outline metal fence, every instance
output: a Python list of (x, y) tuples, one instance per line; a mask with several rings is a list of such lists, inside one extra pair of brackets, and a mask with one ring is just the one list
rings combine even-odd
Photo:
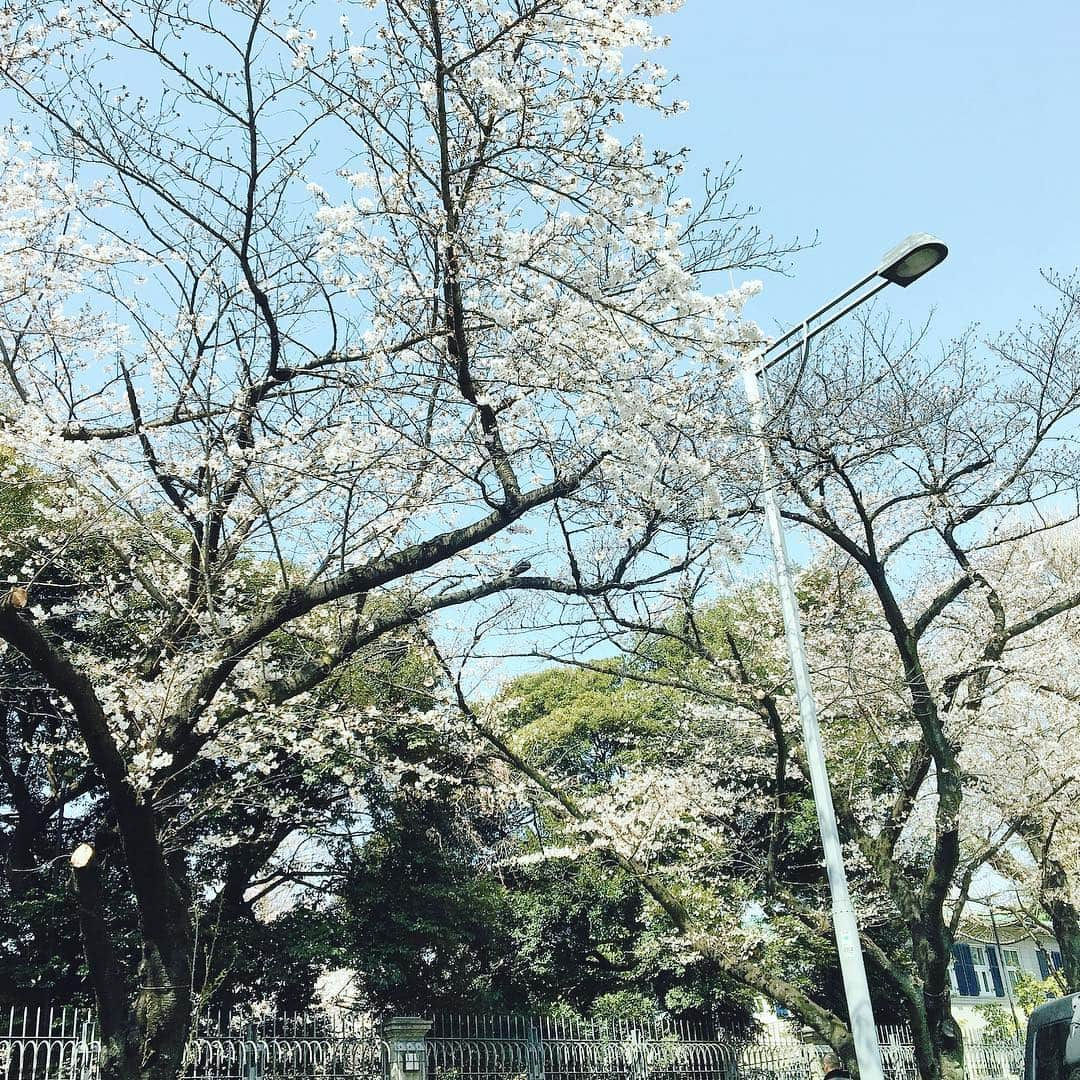
[(717, 1032), (714, 1027), (665, 1017), (646, 1019), (613, 1017), (597, 1018), (511, 1014), (472, 1014), (440, 1012), (432, 1020), (431, 1036), (441, 1038), (528, 1039), (619, 1041), (638, 1036), (653, 1040), (676, 1038), (689, 1041), (717, 1041)]
[(427, 1039), (428, 1080), (508, 1080), (519, 1077), (534, 1080), (734, 1080), (735, 1052), (701, 1027), (661, 1020), (644, 1022), (613, 1018), (595, 1021), (564, 1017), (438, 1014)]
[(316, 1078), (320, 1080), (381, 1080), (385, 1056), (375, 1023), (364, 1016), (306, 1014), (258, 1019), (205, 1013), (197, 1019), (186, 1050), (184, 1075), (187, 1080), (282, 1080), (286, 1078)]
[[(261, 1019), (204, 1014), (196, 1018), (184, 1057), (184, 1080), (284, 1080), (289, 1077), (316, 1080), (383, 1080), (385, 1050), (372, 1021), (363, 1018), (302, 1015)], [(5, 1080), (98, 1080), (97, 1064), (99, 1043), (94, 1014), (90, 1009), (70, 1007), (41, 1009), (24, 1007), (7, 1009), (6, 1025), (0, 1028), (0, 1079)]]
[[(819, 1080), (821, 1074), (820, 1057), (828, 1048), (814, 1041), (775, 1037), (742, 1044), (738, 1049), (738, 1080)], [(1023, 1042), (1019, 1039), (967, 1039), (965, 1043), (965, 1073), (968, 1080), (1020, 1080), (1023, 1068)], [(905, 1025), (888, 1025), (878, 1029), (885, 1080), (918, 1080), (919, 1076), (911, 1031)]]
[(0, 1074), (7, 1080), (93, 1080), (96, 1074), (97, 1042), (94, 1015), (90, 1009), (9, 1007), (5, 1012), (4, 1025), (0, 1030)]
[(687, 1040), (671, 1033), (657, 1037), (654, 1032), (631, 1029), (616, 1035), (609, 1031), (589, 1037), (552, 1036), (539, 1024), (517, 1037), (429, 1035), (427, 1042), (428, 1080), (510, 1080), (521, 1077), (525, 1080), (736, 1080), (736, 1060), (733, 1048), (716, 1041)]
[[(823, 1045), (791, 1038), (773, 1038), (746, 1043), (738, 1049), (738, 1080), (821, 1080), (821, 1056), (828, 1049)], [(879, 1037), (882, 1055), (883, 1072), (886, 1080), (917, 1080), (918, 1076), (912, 1041), (899, 1039), (891, 1032), (880, 1030)], [(1003, 1075), (995, 1080), (1006, 1080)]]
[(968, 1080), (997, 1080), (1001, 1077), (1019, 1077), (1023, 1074), (1024, 1044), (1019, 1038), (987, 1039), (977, 1042), (969, 1042), (965, 1048), (965, 1070)]
[[(410, 1078), (406, 1065), (405, 1080), (819, 1080), (822, 1046), (793, 1037), (729, 1041), (708, 1030), (662, 1021), (646, 1023), (624, 1020), (586, 1021), (546, 1017), (441, 1015), (435, 1018)], [(296, 1015), (262, 1019), (204, 1014), (195, 1019), (185, 1058), (182, 1080), (401, 1080), (401, 1072), (391, 1067), (396, 1049), (385, 1042), (379, 1025), (369, 1018), (346, 1015)], [(70, 1008), (12, 1008), (0, 1015), (0, 1080), (98, 1080), (98, 1038), (92, 1010)], [(1019, 1080), (1024, 1052), (1019, 1040), (968, 1041), (965, 1048), (967, 1080)], [(879, 1032), (887, 1080), (918, 1080), (910, 1032), (904, 1027), (883, 1027)]]

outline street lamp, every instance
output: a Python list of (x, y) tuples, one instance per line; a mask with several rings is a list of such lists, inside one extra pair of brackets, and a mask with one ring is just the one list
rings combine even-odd
[(911, 235), (886, 254), (878, 274), (890, 282), (906, 287), (942, 262), (949, 253), (946, 245), (929, 234), (920, 233)]
[(762, 471), (763, 503), (774, 559), (786, 641), (796, 689), (806, 757), (817, 814), (832, 903), (832, 917), (859, 1072), (862, 1080), (883, 1080), (881, 1055), (853, 904), (850, 897), (806, 655), (801, 622), (774, 476), (765, 439), (766, 417), (758, 379), (761, 373), (798, 349), (806, 363), (811, 339), (891, 283), (905, 287), (939, 264), (948, 255), (946, 245), (927, 233), (913, 234), (883, 256), (879, 266), (791, 330), (748, 357), (743, 373), (753, 435), (758, 439)]

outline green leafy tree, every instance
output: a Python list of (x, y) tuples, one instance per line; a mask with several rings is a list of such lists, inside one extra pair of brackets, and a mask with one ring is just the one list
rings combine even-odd
[(1028, 1016), (1037, 1007), (1047, 1001), (1060, 995), (1061, 986), (1052, 975), (1040, 980), (1030, 973), (1024, 972), (1018, 977), (1015, 987), (1015, 1000), (1020, 1007)]
[(517, 977), (521, 969), (515, 954), (509, 905), (497, 878), (476, 864), (476, 847), (455, 833), (455, 823), (441, 800), (413, 800), (403, 794), (383, 806), (371, 808), (371, 831), (362, 844), (339, 853), (341, 862), (335, 915), (340, 927), (338, 962), (356, 971), (358, 989), (376, 1008), (408, 1013), (421, 1009), (479, 1010), (519, 1008), (525, 1000), (525, 989)]

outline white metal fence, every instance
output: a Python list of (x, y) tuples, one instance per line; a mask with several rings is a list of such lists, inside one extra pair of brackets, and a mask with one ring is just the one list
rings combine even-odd
[(1019, 1038), (997, 1038), (968, 1043), (965, 1048), (965, 1071), (969, 1080), (997, 1080), (1001, 1077), (1021, 1077), (1023, 1072), (1024, 1044)]
[[(373, 1022), (362, 1018), (301, 1015), (259, 1019), (201, 1015), (194, 1024), (185, 1055), (184, 1080), (382, 1080), (385, 1054)], [(0, 1080), (98, 1080), (97, 1062), (99, 1045), (94, 1014), (90, 1009), (70, 1007), (48, 1009), (8, 1008), (0, 1027)]]
[[(683, 1025), (624, 1021), (582, 1022), (540, 1017), (443, 1017), (437, 1017), (426, 1040), (425, 1080), (819, 1080), (822, 1046), (794, 1038), (727, 1041)], [(307, 1015), (259, 1019), (201, 1015), (194, 1025), (185, 1057), (183, 1080), (386, 1080), (390, 1056), (378, 1026), (367, 1017)], [(0, 1015), (0, 1080), (98, 1080), (98, 1041), (94, 1014), (86, 1008), (10, 1008)], [(967, 1080), (1019, 1080), (1024, 1050), (1019, 1040), (969, 1041), (965, 1049)], [(886, 1080), (918, 1080), (910, 1033), (903, 1027), (884, 1027), (880, 1031)]]
[(692, 1025), (661, 1021), (646, 1022), (612, 1019), (590, 1021), (560, 1017), (444, 1014), (436, 1017), (427, 1040), (427, 1080), (684, 1080), (734, 1080), (735, 1053), (729, 1045), (708, 1037), (710, 1033)]
[(0, 1074), (6, 1080), (96, 1080), (97, 1041), (92, 1010), (75, 1008), (48, 1008), (8, 1007), (0, 1030)]
[[(791, 1038), (783, 1039), (772, 1038), (742, 1044), (738, 1050), (737, 1080), (821, 1080), (820, 1057), (828, 1048), (818, 1043)], [(965, 1039), (965, 1071), (967, 1080), (1021, 1080), (1023, 1066), (1023, 1042), (1019, 1039)], [(881, 1026), (878, 1031), (885, 1080), (919, 1080), (911, 1031), (902, 1025)]]
[(375, 1024), (369, 1018), (343, 1015), (302, 1014), (261, 1019), (202, 1014), (194, 1026), (185, 1057), (185, 1080), (283, 1080), (287, 1078), (310, 1078), (314, 1080), (382, 1080), (384, 1054)]
[(633, 1036), (620, 1040), (538, 1039), (526, 1040), (433, 1037), (427, 1040), (428, 1080), (604, 1080), (736, 1080), (735, 1052), (729, 1047), (719, 1042), (688, 1042), (672, 1038), (659, 1040)]

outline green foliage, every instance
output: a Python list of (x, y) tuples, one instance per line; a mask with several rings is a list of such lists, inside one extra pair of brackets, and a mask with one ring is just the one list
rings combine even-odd
[(32, 515), (37, 494), (41, 487), (41, 479), (31, 467), (23, 463), (10, 448), (0, 446), (0, 535), (8, 537), (17, 529), (22, 527)]
[(985, 1004), (976, 1006), (976, 1011), (982, 1016), (984, 1023), (983, 1034), (985, 1038), (992, 1040), (1005, 1040), (1015, 1038), (1017, 1034), (1016, 1024), (1009, 1010), (998, 1004)]
[[(304, 902), (268, 921), (257, 919), (251, 910), (229, 912), (227, 917), (214, 922), (204, 921), (200, 927), (210, 943), (204, 1002), (216, 1009), (228, 1010), (266, 1003), (285, 1013), (301, 1011), (310, 1006), (317, 979), (326, 966), (332, 966), (340, 951), (340, 923), (332, 914)], [(207, 918), (212, 919), (216, 911), (212, 909)]]
[[(0, 996), (8, 1003), (51, 1004), (58, 1002), (89, 1003), (90, 997), (76, 899), (66, 855), (80, 839), (79, 822), (59, 823), (51, 835), (36, 834), (27, 838), (28, 849), (20, 854), (16, 848), (23, 840), (6, 831), (0, 838)], [(133, 964), (137, 955), (137, 918), (115, 850), (99, 852), (107, 921), (116, 947), (123, 958)], [(24, 869), (32, 862), (33, 870)]]
[(661, 734), (670, 722), (671, 702), (654, 687), (620, 678), (616, 671), (550, 669), (516, 678), (502, 695), (510, 707), (506, 718), (514, 730), (514, 748), (556, 775), (573, 775), (588, 785), (605, 782), (627, 761), (640, 758), (642, 741)]
[[(657, 635), (643, 635), (634, 654), (633, 666), (642, 672), (674, 677), (685, 686), (708, 685), (714, 676), (712, 660), (721, 662), (740, 660), (752, 685), (780, 686), (790, 677), (784, 657), (769, 648), (769, 644), (782, 639), (782, 630), (771, 592), (756, 587), (739, 590), (710, 607), (694, 611), (692, 616), (679, 616), (668, 621)], [(696, 642), (698, 647), (691, 647), (690, 642)]]
[(537, 1009), (555, 1001), (563, 1001), (583, 1015), (591, 1013), (595, 1000), (632, 984), (638, 973), (635, 952), (636, 941), (643, 928), (643, 903), (634, 882), (604, 866), (596, 855), (577, 860), (543, 862), (519, 868), (507, 877), (507, 900), (513, 915), (515, 945), (528, 972), (530, 1001)]
[(1060, 996), (1061, 987), (1052, 975), (1044, 979), (1038, 979), (1032, 974), (1025, 972), (1019, 975), (1014, 990), (1015, 1001), (1029, 1015), (1039, 1005), (1050, 999)]
[(439, 807), (400, 800), (381, 812), (375, 831), (362, 845), (338, 854), (346, 860), (338, 887), (340, 899), (336, 914), (340, 924), (340, 945), (337, 951), (343, 965), (354, 968), (366, 996), (376, 1007), (408, 1012), (419, 1008), (476, 1009), (512, 1006), (515, 965), (509, 911), (495, 877), (477, 872), (463, 843), (449, 830)]
[(576, 1016), (606, 1016), (632, 1009), (634, 1015), (652, 1016), (660, 1012), (702, 1020), (722, 1012), (735, 1026), (748, 1027), (752, 1006), (749, 995), (737, 992), (703, 961), (672, 956), (665, 916), (645, 903), (636, 883), (596, 854), (576, 859), (490, 865), (493, 838), (500, 850), (512, 850), (519, 842), (501, 832), (498, 824), (463, 815), (461, 802), (422, 799), (400, 792), (372, 806), (372, 836), (338, 853), (343, 869), (335, 915), (341, 935), (324, 962), (356, 970), (358, 986), (376, 1008), (469, 1010), (538, 1011)]
[(636, 990), (621, 990), (599, 995), (593, 1003), (592, 1014), (595, 1019), (615, 1019), (648, 1021), (656, 1015), (656, 1002), (648, 995)]

